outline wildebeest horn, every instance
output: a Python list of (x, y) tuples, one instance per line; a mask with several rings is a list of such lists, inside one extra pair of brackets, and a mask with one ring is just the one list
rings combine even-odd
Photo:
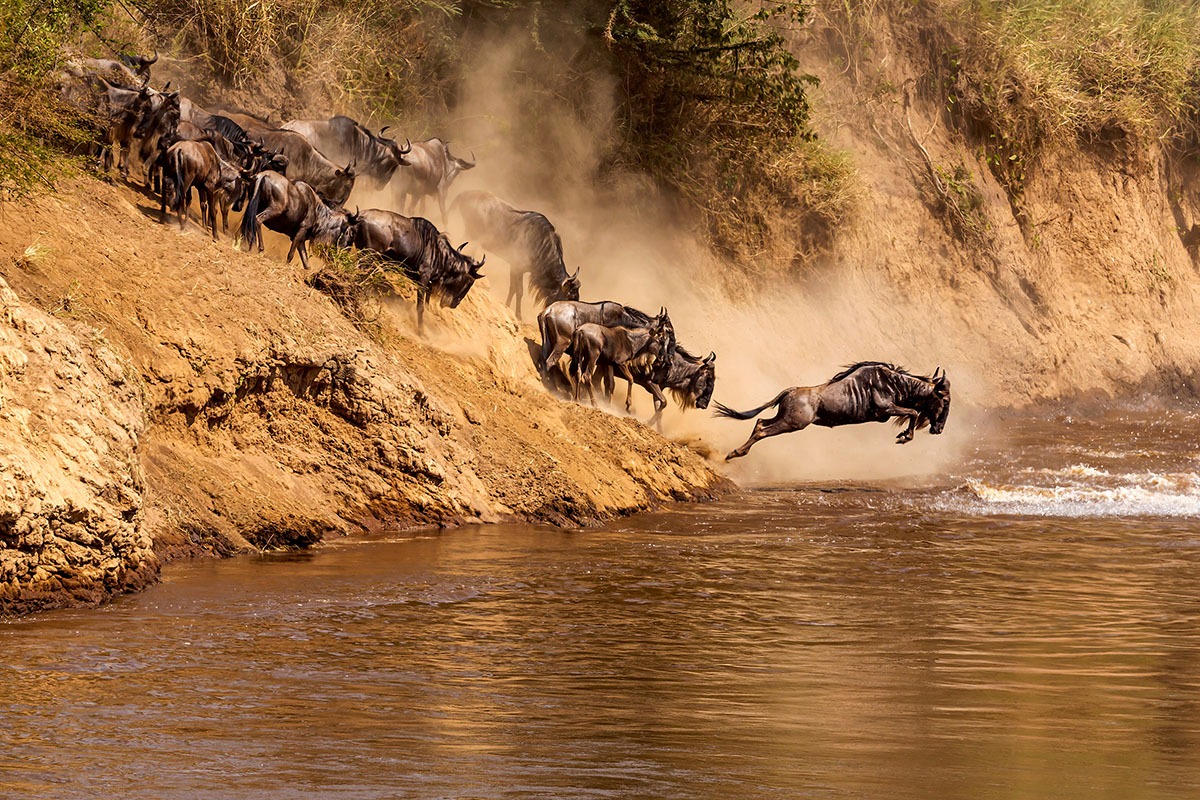
[(709, 364), (714, 363), (716, 358), (715, 351), (711, 351), (708, 357), (704, 359), (704, 363)]
[(406, 146), (400, 151), (401, 155), (407, 154), (412, 151), (411, 139), (406, 139)]
[(147, 60), (144, 62), (147, 66), (156, 63), (159, 58), (159, 55), (155, 46), (154, 55), (152, 59)]
[(390, 126), (385, 126), (380, 129), (379, 135), (382, 137)]
[(577, 267), (577, 269), (575, 273), (571, 275), (571, 280), (577, 280), (580, 272), (581, 267)]
[(166, 94), (169, 89), (171, 83), (172, 82), (168, 80), (161, 91), (161, 93), (162, 93)]
[(458, 246), (457, 250), (462, 251), (469, 243), (469, 241), (464, 241), (463, 243)]

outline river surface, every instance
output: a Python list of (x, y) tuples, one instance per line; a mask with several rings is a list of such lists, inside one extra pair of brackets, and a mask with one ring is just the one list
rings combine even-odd
[(678, 506), (583, 532), (511, 525), (330, 543), (314, 553), (186, 563), (168, 568), (161, 585), (98, 610), (54, 612), (0, 624), (0, 796), (18, 798), (898, 798), (1197, 798), (1200, 790), (1200, 415), (1124, 412), (1011, 418), (948, 474), (906, 482), (816, 484), (748, 490), (714, 505)]

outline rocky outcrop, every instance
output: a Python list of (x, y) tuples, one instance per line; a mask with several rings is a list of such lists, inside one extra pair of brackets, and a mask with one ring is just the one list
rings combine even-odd
[(139, 440), (144, 429), (140, 391), (124, 365), (90, 328), (68, 325), (20, 301), (14, 290), (0, 277), (0, 511), (0, 611), (19, 611), (50, 605), (96, 603), (116, 593), (141, 588), (156, 575), (159, 563), (142, 523), (144, 484), (138, 457)]

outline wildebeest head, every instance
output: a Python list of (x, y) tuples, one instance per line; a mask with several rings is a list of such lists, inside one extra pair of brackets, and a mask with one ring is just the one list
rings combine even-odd
[(336, 169), (334, 173), (334, 178), (326, 189), (326, 194), (331, 201), (338, 203), (344, 203), (348, 198), (353, 188), (355, 177), (355, 170), (356, 162), (352, 162), (344, 168)]
[(580, 299), (580, 289), (581, 285), (579, 277), (580, 268), (577, 268), (576, 272), (565, 279), (561, 284), (561, 299), (572, 301), (576, 301)]
[(476, 280), (482, 277), (481, 269), (486, 260), (486, 255), (479, 260), (474, 260), (462, 251), (469, 242), (464, 242), (457, 248), (451, 248), (460, 261), (464, 268), (453, 272), (453, 274), (445, 276), (443, 280), (440, 299), (441, 305), (456, 308), (465, 297)]
[(654, 318), (650, 328), (652, 335), (660, 341), (661, 345), (656, 359), (656, 363), (664, 366), (669, 364), (676, 347), (676, 338), (674, 329), (668, 313), (665, 307), (660, 307), (660, 313)]
[(715, 352), (710, 352), (709, 356), (703, 359), (691, 386), (691, 393), (694, 398), (695, 407), (701, 410), (707, 409), (715, 387), (715, 362), (716, 356)]
[(379, 141), (387, 148), (390, 153), (396, 160), (398, 166), (409, 166), (410, 162), (404, 157), (412, 151), (411, 140), (406, 140), (405, 146), (400, 146), (394, 138), (389, 138), (384, 135), (390, 126), (384, 126), (380, 131), (378, 137)]
[(951, 399), (950, 383), (944, 371), (939, 366), (935, 371), (931, 379), (934, 388), (930, 404), (930, 434), (941, 434), (949, 414)]
[(157, 62), (159, 55), (156, 48), (153, 57), (150, 57), (123, 53), (119, 54), (119, 60), (133, 70), (140, 77), (144, 80), (148, 79), (151, 65)]

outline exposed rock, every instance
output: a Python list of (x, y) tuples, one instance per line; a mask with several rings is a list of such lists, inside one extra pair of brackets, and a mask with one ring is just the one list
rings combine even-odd
[(0, 361), (3, 365), (0, 375), (0, 612), (21, 611), (51, 605), (97, 603), (113, 594), (142, 587), (156, 576), (159, 563), (142, 523), (143, 481), (137, 450), (144, 426), (140, 392), (112, 351), (86, 326), (70, 326), (20, 301), (16, 293), (0, 277)]

